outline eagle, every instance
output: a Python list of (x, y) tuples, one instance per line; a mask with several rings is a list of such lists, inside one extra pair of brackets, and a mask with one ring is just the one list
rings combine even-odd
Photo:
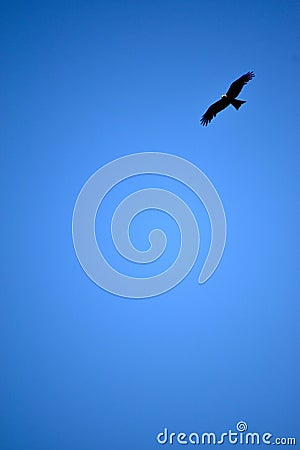
[(201, 125), (207, 126), (216, 115), (231, 104), (237, 111), (245, 101), (236, 99), (243, 87), (245, 85), (256, 76), (253, 71), (249, 71), (233, 82), (230, 86), (226, 94), (222, 95), (221, 99), (211, 105), (207, 110), (202, 117), (200, 121)]

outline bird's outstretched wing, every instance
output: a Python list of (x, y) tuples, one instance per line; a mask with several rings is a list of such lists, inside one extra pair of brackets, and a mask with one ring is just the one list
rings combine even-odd
[(229, 98), (236, 98), (242, 90), (243, 86), (247, 84), (250, 80), (255, 77), (254, 71), (250, 71), (243, 75), (232, 83), (229, 88), (226, 94)]
[(211, 105), (207, 110), (202, 117), (200, 121), (201, 125), (206, 126), (210, 123), (213, 118), (221, 111), (227, 107), (231, 103), (225, 98), (221, 98), (221, 99)]

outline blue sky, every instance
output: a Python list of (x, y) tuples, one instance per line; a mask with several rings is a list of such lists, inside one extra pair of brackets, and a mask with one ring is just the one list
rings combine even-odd
[[(151, 450), (159, 447), (155, 436), (166, 427), (175, 432), (225, 432), (244, 419), (252, 432), (270, 432), (275, 436), (296, 436), (299, 431), (299, 283), (297, 250), (299, 246), (298, 119), (299, 57), (296, 28), (299, 17), (295, 1), (210, 2), (190, 1), (112, 2), (3, 2), (1, 6), (1, 160), (2, 250), (1, 339), (2, 343), (0, 449), (25, 450), (63, 449), (68, 450)], [(131, 184), (122, 186), (110, 200), (121, 200), (122, 194), (146, 186), (171, 187), (191, 205), (201, 229), (201, 250), (193, 270), (179, 286), (154, 299), (134, 300), (120, 298), (103, 291), (86, 276), (76, 258), (72, 242), (71, 225), (74, 205), (81, 187), (97, 169), (116, 158), (135, 152), (169, 152), (193, 162), (209, 177), (218, 191), (226, 211), (228, 234), (224, 256), (214, 276), (201, 286), (196, 283), (209, 245), (209, 227), (204, 209), (184, 188), (156, 178), (136, 178)], [(237, 112), (231, 107), (224, 111), (205, 129), (198, 123), (207, 106), (225, 92), (232, 80), (251, 69), (256, 75), (239, 96), (248, 102)], [(167, 218), (149, 214), (139, 220), (137, 233), (131, 232), (136, 245), (143, 245), (143, 230), (162, 219), (174, 231)], [(114, 207), (109, 200), (103, 206), (104, 228)], [(114, 259), (113, 247), (107, 248), (105, 257)], [(168, 257), (175, 256), (172, 243)]]

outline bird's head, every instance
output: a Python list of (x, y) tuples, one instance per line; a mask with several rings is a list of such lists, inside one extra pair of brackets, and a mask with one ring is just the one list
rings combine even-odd
[(225, 94), (220, 97), (224, 98), (227, 98), (227, 95)]

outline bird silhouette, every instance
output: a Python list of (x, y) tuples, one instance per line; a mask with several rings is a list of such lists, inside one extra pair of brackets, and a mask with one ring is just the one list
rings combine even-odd
[(237, 111), (245, 101), (236, 99), (239, 94), (244, 86), (251, 80), (255, 77), (254, 71), (249, 71), (233, 82), (230, 86), (226, 94), (222, 95), (221, 99), (211, 105), (204, 114), (201, 119), (200, 122), (203, 126), (207, 126), (216, 115), (231, 104)]

